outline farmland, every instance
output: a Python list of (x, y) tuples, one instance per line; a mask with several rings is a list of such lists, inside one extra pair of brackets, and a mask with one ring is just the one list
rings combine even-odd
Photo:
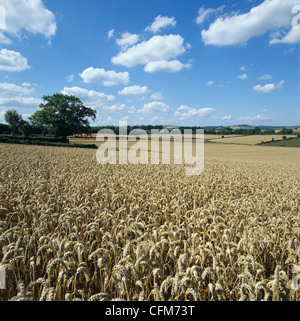
[(6, 273), (6, 290), (0, 290), (0, 300), (38, 300), (45, 301), (100, 300), (148, 300), (255, 301), (266, 300), (299, 301), (300, 289), (294, 281), (299, 274), (300, 229), (299, 222), (299, 149), (275, 147), (217, 144), (205, 144), (205, 172), (198, 176), (185, 176), (185, 165), (99, 165), (96, 160), (96, 152), (92, 150), (37, 146), (0, 144), (0, 198), (0, 262)]
[[(255, 145), (261, 143), (262, 141), (266, 142), (268, 141), (272, 141), (272, 139), (281, 140), (283, 140), (282, 136), (274, 135), (253, 135), (249, 136), (229, 137), (227, 137), (219, 139), (214, 139), (214, 142), (221, 143), (240, 144), (251, 145)], [(294, 135), (286, 135), (287, 138), (295, 138), (298, 136)]]
[(263, 144), (266, 146), (272, 146), (289, 147), (300, 147), (300, 138), (296, 138), (298, 139), (286, 140), (284, 140), (272, 142), (270, 142)]

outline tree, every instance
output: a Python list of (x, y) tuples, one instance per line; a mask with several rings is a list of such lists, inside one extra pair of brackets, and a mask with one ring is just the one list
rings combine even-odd
[(283, 128), (280, 133), (281, 134), (285, 135), (289, 135), (293, 134), (293, 130), (291, 129)]
[(25, 138), (29, 137), (32, 133), (32, 127), (28, 121), (22, 120), (20, 124), (20, 126), (19, 131), (23, 134)]
[(6, 124), (0, 124), (0, 134), (6, 134), (10, 133), (10, 126)]
[(43, 96), (42, 98), (44, 102), (39, 105), (40, 110), (33, 114), (30, 118), (31, 123), (35, 126), (47, 129), (49, 133), (54, 135), (56, 137), (63, 137), (65, 140), (67, 136), (82, 133), (87, 131), (90, 129), (88, 117), (91, 117), (94, 121), (96, 117), (96, 111), (89, 107), (85, 107), (79, 98), (57, 93), (58, 94)]
[(14, 110), (7, 110), (4, 116), (5, 118), (5, 120), (9, 125), (12, 131), (13, 135), (14, 138), (15, 136), (17, 131), (23, 120), (21, 115), (16, 112), (18, 111)]
[(255, 127), (253, 131), (253, 135), (257, 135), (261, 134), (261, 129), (257, 127)]

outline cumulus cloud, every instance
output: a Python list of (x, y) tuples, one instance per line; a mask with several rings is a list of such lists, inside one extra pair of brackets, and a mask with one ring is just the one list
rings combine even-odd
[(284, 35), (281, 39), (279, 38), (275, 38), (270, 40), (270, 44), (281, 44), (279, 43), (286, 44), (296, 44), (300, 43), (300, 28), (292, 28), (289, 32)]
[(276, 90), (277, 89), (282, 89), (285, 82), (285, 81), (281, 80), (278, 84), (270, 83), (272, 84), (260, 85), (260, 84), (253, 87), (254, 91), (258, 92), (259, 93), (270, 93)]
[(136, 85), (132, 86), (126, 87), (121, 91), (118, 91), (118, 94), (121, 95), (137, 95), (144, 94), (148, 92), (148, 90), (147, 86), (143, 86)]
[(226, 115), (221, 119), (226, 120), (231, 120), (232, 118), (232, 116), (230, 115)]
[(199, 117), (203, 118), (204, 117), (209, 117), (212, 113), (216, 111), (215, 109), (211, 108), (207, 108), (197, 109), (199, 110), (183, 105), (181, 105), (175, 112), (174, 116), (179, 118), (180, 120), (184, 120), (191, 117)]
[(174, 17), (168, 18), (170, 17), (158, 15), (150, 26), (146, 27), (145, 31), (149, 31), (153, 33), (157, 33), (161, 31), (161, 30), (170, 26), (175, 27), (177, 23)]
[(162, 113), (166, 113), (170, 111), (170, 107), (166, 104), (161, 102), (152, 102), (145, 104), (143, 108), (142, 109), (138, 111), (138, 113), (143, 114), (147, 114)]
[(114, 71), (107, 71), (101, 68), (102, 69), (91, 67), (90, 67), (86, 69), (80, 74), (80, 76), (86, 84), (87, 83), (100, 83), (104, 85), (105, 86), (112, 86), (122, 84), (128, 84), (129, 82), (129, 73), (127, 72), (122, 72), (118, 73)]
[(109, 30), (107, 34), (108, 40), (110, 40), (114, 35), (115, 30), (114, 29), (110, 29), (112, 30)]
[(208, 81), (206, 84), (209, 86), (213, 86), (214, 84), (214, 82), (212, 81)]
[(290, 30), (288, 34), (282, 39), (271, 39), (270, 44), (273, 44), (281, 42), (297, 43), (300, 41), (299, 30), (297, 31), (294, 27), (291, 31), (291, 23), (293, 16), (292, 11), (292, 7), (297, 4), (298, 0), (271, 0), (273, 1), (265, 0), (259, 5), (252, 8), (249, 12), (242, 14), (236, 14), (219, 17), (209, 26), (208, 30), (202, 30), (201, 34), (202, 38), (206, 45), (212, 45), (219, 46), (243, 44), (253, 37), (260, 36), (272, 30), (277, 30), (281, 28)]
[(158, 35), (151, 37), (148, 41), (144, 41), (129, 48), (125, 51), (122, 51), (116, 56), (111, 59), (112, 63), (122, 65), (128, 67), (133, 67), (139, 65), (145, 65), (145, 71), (149, 72), (164, 71), (180, 71), (184, 66), (176, 58), (185, 52), (184, 39), (179, 35), (168, 35), (162, 36)]
[(263, 86), (264, 85), (257, 85), (253, 87), (254, 91), (261, 93), (269, 93), (275, 90), (276, 88), (275, 84), (271, 83), (273, 84), (267, 84)]
[(139, 40), (139, 35), (135, 34), (132, 34), (128, 32), (124, 32), (126, 33), (123, 33), (121, 38), (116, 40), (117, 45), (125, 49), (126, 48), (138, 42)]
[(173, 73), (178, 72), (184, 69), (185, 68), (190, 68), (191, 65), (189, 64), (184, 64), (179, 61), (180, 60), (175, 59), (175, 60), (168, 61), (164, 60), (158, 61), (149, 62), (144, 68), (145, 72), (151, 73), (160, 72), (164, 72)]
[(6, 97), (4, 98), (0, 97), (0, 105), (1, 107), (10, 108), (22, 108), (20, 109), (34, 108), (38, 107), (39, 104), (42, 103), (42, 100), (34, 97)]
[(12, 41), (3, 34), (6, 33), (10, 36), (11, 35), (19, 36), (23, 30), (32, 34), (41, 34), (45, 36), (50, 41), (51, 36), (55, 35), (57, 28), (54, 14), (45, 7), (42, 0), (29, 0), (25, 1), (15, 0), (1, 0), (1, 4), (5, 9), (5, 18), (6, 22), (5, 26), (5, 30), (0, 32), (0, 42), (7, 44)]
[(154, 92), (151, 96), (151, 99), (156, 100), (163, 100), (164, 98), (165, 97), (161, 94), (163, 93), (158, 92)]
[(66, 78), (66, 79), (68, 82), (72, 82), (74, 80), (74, 76), (72, 73), (70, 76), (69, 74)]
[(264, 80), (268, 80), (272, 78), (272, 76), (268, 74), (263, 74), (263, 75), (259, 77), (259, 79)]
[(269, 119), (265, 116), (258, 114), (260, 115), (252, 116), (254, 117), (249, 116), (241, 117), (238, 118), (239, 121), (243, 121), (252, 123), (253, 122), (257, 122), (268, 121)]
[(218, 13), (222, 12), (225, 6), (223, 5), (216, 9), (208, 8), (210, 9), (204, 9), (203, 5), (198, 11), (198, 15), (196, 19), (196, 23), (199, 24), (201, 24), (212, 15), (218, 14)]
[(0, 52), (0, 70), (11, 72), (16, 72), (23, 71), (30, 68), (28, 64), (27, 59), (18, 52), (10, 50), (5, 49), (1, 49)]
[(30, 96), (35, 90), (35, 88), (33, 88), (26, 83), (21, 86), (11, 83), (0, 83), (0, 107), (9, 109), (10, 108), (29, 109), (33, 109), (37, 107), (43, 100)]
[(22, 84), (22, 86), (17, 85), (12, 83), (0, 83), (0, 88), (1, 96), (7, 96), (7, 97), (11, 96), (15, 96), (26, 95), (31, 93), (35, 90), (34, 88), (30, 88), (27, 83)]
[(104, 110), (108, 111), (109, 112), (120, 112), (124, 110), (125, 110), (126, 106), (125, 104), (115, 104), (113, 105), (108, 105), (104, 106)]
[(70, 87), (66, 87), (62, 90), (62, 94), (69, 95), (73, 95), (79, 98), (85, 105), (89, 107), (100, 108), (104, 106), (105, 104), (110, 103), (110, 102), (115, 100), (115, 97), (112, 95), (107, 95), (103, 93), (97, 92), (93, 90), (89, 90), (82, 88), (78, 87), (74, 87), (68, 88)]
[(137, 111), (136, 110), (135, 106), (131, 106), (127, 108), (127, 112), (131, 114), (133, 114)]
[(238, 76), (238, 78), (243, 80), (248, 79), (248, 75), (245, 73), (246, 74), (242, 74)]

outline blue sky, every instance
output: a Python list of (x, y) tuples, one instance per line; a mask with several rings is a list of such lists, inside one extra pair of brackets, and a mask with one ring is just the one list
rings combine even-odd
[(0, 0), (0, 122), (4, 122), (4, 111), (14, 108), (26, 119), (37, 110), (42, 96), (59, 92), (77, 96), (88, 106), (95, 108), (98, 113), (97, 120), (90, 125), (118, 125), (119, 121), (126, 120), (130, 125), (141, 124), (170, 124), (187, 126), (230, 125), (238, 124), (291, 126), (300, 124), (300, 26), (300, 2), (296, 0), (250, 0), (232, 1), (212, 0), (208, 1), (180, 0), (39, 0)]

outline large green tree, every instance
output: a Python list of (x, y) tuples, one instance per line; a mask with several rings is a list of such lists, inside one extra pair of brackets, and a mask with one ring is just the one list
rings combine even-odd
[(90, 124), (88, 118), (96, 119), (96, 111), (91, 108), (84, 106), (80, 99), (76, 97), (56, 93), (58, 94), (43, 96), (42, 98), (44, 102), (39, 105), (40, 110), (31, 116), (30, 120), (33, 126), (44, 128), (50, 133), (57, 137), (61, 137), (66, 138), (67, 136), (82, 133), (88, 131), (90, 128)]
[(22, 116), (19, 114), (18, 114), (16, 110), (7, 110), (4, 116), (5, 120), (9, 125), (12, 131), (14, 138), (15, 136), (15, 135), (23, 121)]

